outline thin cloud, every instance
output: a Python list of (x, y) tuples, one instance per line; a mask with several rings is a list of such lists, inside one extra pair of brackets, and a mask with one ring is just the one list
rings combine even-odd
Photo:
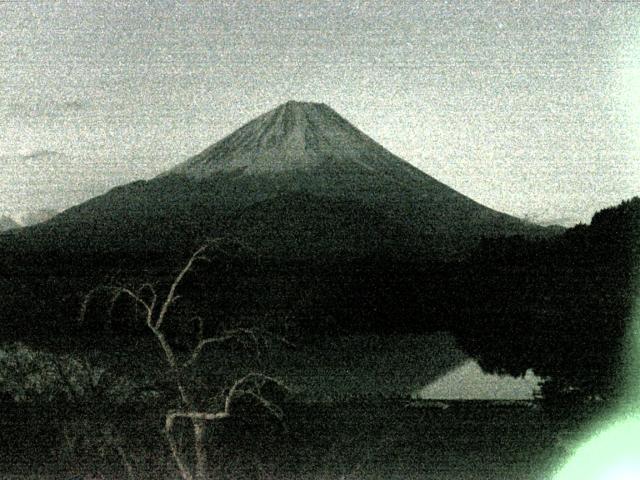
[(19, 158), (26, 160), (37, 160), (45, 158), (49, 158), (53, 156), (62, 156), (62, 153), (52, 150), (43, 149), (41, 150), (37, 150), (27, 154), (19, 155)]
[(20, 161), (36, 161), (48, 159), (64, 157), (65, 155), (59, 151), (47, 149), (36, 149), (31, 151), (23, 152), (18, 152), (6, 153), (0, 154), (0, 160), (13, 162)]
[(28, 117), (48, 117), (71, 114), (77, 112), (83, 111), (89, 108), (90, 104), (88, 102), (77, 99), (71, 100), (48, 100), (32, 102), (11, 102), (6, 105), (5, 110), (9, 116)]

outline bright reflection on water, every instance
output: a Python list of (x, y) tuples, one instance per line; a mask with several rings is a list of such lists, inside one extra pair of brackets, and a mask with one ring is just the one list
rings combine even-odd
[(498, 375), (485, 373), (475, 360), (469, 360), (415, 393), (418, 398), (427, 399), (510, 400), (531, 400), (541, 379), (537, 377), (529, 370), (524, 377), (516, 378), (506, 375)]

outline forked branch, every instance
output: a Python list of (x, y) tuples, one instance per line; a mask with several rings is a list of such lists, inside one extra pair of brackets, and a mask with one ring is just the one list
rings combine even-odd
[(209, 259), (204, 255), (205, 251), (209, 248), (209, 244), (205, 244), (196, 250), (182, 269), (175, 278), (163, 303), (154, 326), (157, 330), (161, 327), (170, 306), (179, 298), (176, 294), (176, 290), (183, 280), (185, 276), (193, 267), (197, 261), (208, 261)]

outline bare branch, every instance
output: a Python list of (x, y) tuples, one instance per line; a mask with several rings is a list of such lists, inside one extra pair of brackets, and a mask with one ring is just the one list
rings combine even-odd
[(270, 339), (282, 344), (286, 345), (290, 347), (295, 347), (295, 344), (291, 342), (284, 337), (273, 333), (267, 330), (258, 328), (253, 330), (258, 333), (260, 333), (262, 337), (266, 339)]
[(232, 339), (236, 338), (236, 334), (227, 334), (217, 337), (212, 337), (200, 340), (194, 349), (189, 359), (182, 364), (183, 368), (186, 368), (194, 364), (198, 359), (204, 347), (210, 344), (217, 343), (223, 343)]
[(90, 290), (84, 297), (81, 306), (78, 319), (78, 323), (83, 323), (85, 319), (89, 304), (94, 297), (101, 291), (107, 289), (107, 287), (101, 286)]
[(198, 342), (194, 348), (189, 359), (182, 364), (184, 368), (188, 367), (196, 363), (202, 353), (205, 346), (212, 344), (221, 344), (235, 339), (241, 341), (244, 337), (248, 337), (252, 342), (258, 356), (260, 353), (260, 339), (258, 334), (266, 338), (273, 338), (285, 344), (292, 346), (292, 344), (285, 339), (259, 329), (241, 328), (226, 330), (219, 336), (213, 337), (203, 338), (203, 333), (204, 325), (201, 317), (194, 317), (199, 321)]
[(159, 313), (154, 328), (159, 329), (164, 321), (165, 317), (170, 306), (175, 302), (178, 297), (176, 297), (176, 290), (185, 276), (193, 267), (196, 261), (203, 260), (208, 260), (203, 254), (210, 245), (206, 244), (196, 250), (190, 258), (188, 262), (178, 274), (172, 284)]
[(146, 311), (146, 322), (149, 327), (152, 327), (153, 310), (150, 304), (145, 301), (137, 294), (128, 288), (124, 287), (114, 287), (115, 292), (112, 298), (112, 304), (116, 302), (119, 297), (123, 295), (126, 295), (133, 299), (135, 303), (141, 305)]
[(239, 398), (243, 396), (248, 396), (254, 399), (257, 403), (263, 407), (273, 416), (279, 420), (282, 420), (284, 416), (283, 410), (278, 406), (272, 402), (268, 400), (260, 394), (250, 390), (236, 390), (235, 395), (236, 398)]
[(150, 309), (154, 311), (157, 301), (157, 293), (155, 288), (153, 284), (148, 282), (142, 285), (137, 291), (137, 295), (141, 297), (144, 291), (147, 290), (150, 292), (151, 296), (151, 301), (149, 305)]
[(155, 301), (155, 292), (151, 304), (147, 303), (139, 294), (135, 293), (129, 288), (122, 286), (100, 286), (91, 290), (85, 295), (82, 303), (78, 321), (80, 323), (84, 322), (89, 305), (92, 299), (100, 292), (104, 291), (112, 294), (109, 304), (110, 304), (109, 313), (111, 314), (114, 305), (121, 296), (125, 295), (129, 297), (134, 301), (136, 305), (140, 305), (145, 309), (146, 315), (146, 321), (149, 326), (153, 325), (151, 323), (153, 312), (153, 308)]
[[(224, 412), (231, 414), (232, 405), (234, 400), (242, 396), (247, 395), (251, 392), (255, 396), (260, 398), (265, 402), (270, 403), (261, 395), (260, 390), (266, 383), (273, 383), (285, 389), (287, 389), (282, 381), (274, 377), (258, 373), (249, 373), (235, 382), (230, 389), (225, 400)], [(243, 387), (251, 382), (248, 389)]]
[(230, 415), (226, 412), (221, 412), (213, 413), (209, 412), (187, 411), (173, 411), (168, 413), (166, 417), (165, 428), (171, 430), (176, 418), (185, 418), (199, 420), (211, 421), (215, 421), (230, 417)]

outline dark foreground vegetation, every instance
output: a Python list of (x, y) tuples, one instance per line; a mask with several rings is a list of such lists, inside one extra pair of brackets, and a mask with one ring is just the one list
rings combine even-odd
[[(551, 471), (571, 452), (580, 424), (589, 412), (583, 411), (582, 418), (555, 417), (552, 412), (527, 403), (501, 404), (494, 402), (413, 402), (408, 399), (359, 399), (345, 402), (316, 404), (290, 402), (282, 405), (287, 413), (284, 424), (274, 423), (263, 417), (249, 416), (229, 420), (208, 431), (207, 442), (212, 448), (210, 476), (217, 479), (397, 479), (469, 480), (548, 480)], [(130, 406), (124, 411), (105, 413), (80, 409), (44, 412), (40, 409), (8, 410), (2, 421), (3, 456), (0, 466), (3, 476), (32, 474), (34, 478), (135, 478), (180, 478), (162, 433), (164, 411)], [(180, 445), (188, 449), (190, 438), (185, 429)]]

